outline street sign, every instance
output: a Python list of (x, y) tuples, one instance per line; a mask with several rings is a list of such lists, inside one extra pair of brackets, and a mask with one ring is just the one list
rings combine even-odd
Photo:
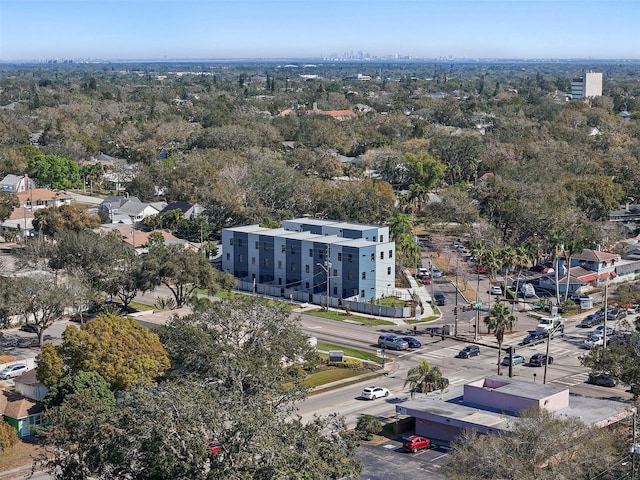
[(481, 303), (483, 302), (477, 302), (474, 304), (474, 308), (479, 309), (481, 309), (483, 304)]

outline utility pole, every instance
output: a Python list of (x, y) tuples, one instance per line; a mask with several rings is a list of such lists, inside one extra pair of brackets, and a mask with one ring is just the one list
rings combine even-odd
[(604, 317), (603, 340), (603, 348), (606, 348), (607, 344), (607, 331), (608, 309), (608, 292), (609, 280), (607, 279), (605, 283), (604, 294)]
[(330, 270), (332, 266), (330, 259), (330, 248), (327, 243), (326, 250), (326, 259), (323, 266), (323, 264), (319, 263), (316, 265), (323, 269), (326, 274), (326, 309), (328, 312), (329, 308), (330, 284)]
[(458, 335), (458, 263), (459, 259), (456, 255), (456, 259), (455, 282), (455, 301), (454, 314), (455, 312), (454, 319), (454, 336), (457, 337)]

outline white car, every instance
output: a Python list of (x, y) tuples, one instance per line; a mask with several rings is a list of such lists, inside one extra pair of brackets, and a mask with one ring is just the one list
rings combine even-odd
[(0, 371), (0, 379), (9, 379), (17, 377), (21, 375), (27, 371), (26, 365), (22, 364), (13, 364), (7, 366)]
[(500, 286), (498, 285), (491, 285), (489, 293), (492, 295), (502, 295), (502, 290)]
[(388, 397), (390, 393), (389, 390), (383, 387), (375, 386), (365, 387), (361, 396), (365, 399), (369, 400), (373, 400), (377, 398)]
[(442, 271), (437, 267), (433, 266), (431, 270), (431, 274), (433, 278), (437, 278), (442, 277)]
[(584, 343), (585, 347), (590, 349), (599, 346), (603, 346), (604, 344), (604, 340), (602, 335), (594, 335), (592, 334), (586, 339)]

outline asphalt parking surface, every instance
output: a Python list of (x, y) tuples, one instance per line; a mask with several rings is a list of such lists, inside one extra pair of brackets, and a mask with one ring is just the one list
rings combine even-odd
[(445, 478), (439, 471), (447, 460), (449, 450), (445, 447), (436, 447), (420, 451), (414, 454), (402, 451), (402, 440), (399, 436), (398, 440), (390, 440), (377, 444), (365, 444), (358, 449), (358, 457), (363, 461), (364, 467), (359, 480), (405, 480), (409, 478), (427, 478), (431, 480), (441, 480)]

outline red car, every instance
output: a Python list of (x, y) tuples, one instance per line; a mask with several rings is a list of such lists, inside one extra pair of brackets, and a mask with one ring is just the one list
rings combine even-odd
[(486, 267), (485, 267), (482, 265), (475, 264), (472, 269), (473, 273), (485, 274), (486, 272)]
[(406, 438), (403, 443), (403, 449), (408, 452), (412, 452), (415, 453), (420, 450), (430, 447), (431, 443), (430, 439), (425, 437), (416, 435), (413, 435)]
[(425, 285), (430, 285), (431, 283), (431, 278), (429, 277), (423, 277), (422, 279), (422, 283)]
[(212, 439), (208, 440), (207, 445), (210, 450), (211, 454), (218, 454), (220, 451), (221, 447), (221, 443), (216, 439)]

